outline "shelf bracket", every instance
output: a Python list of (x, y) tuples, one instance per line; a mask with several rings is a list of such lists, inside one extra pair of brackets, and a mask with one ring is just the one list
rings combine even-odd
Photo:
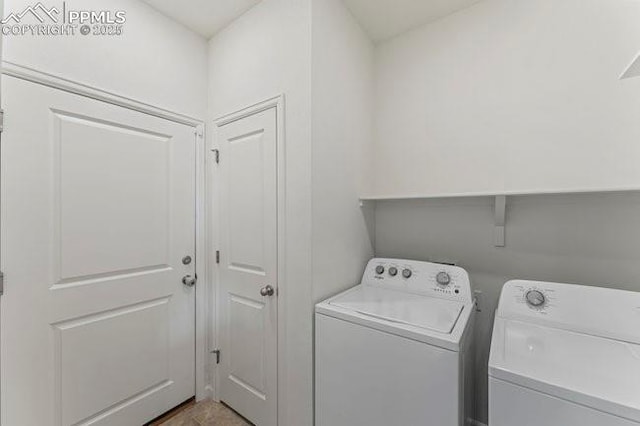
[(496, 195), (495, 198), (495, 207), (494, 212), (495, 216), (494, 243), (495, 247), (505, 247), (505, 230), (506, 208), (506, 195)]

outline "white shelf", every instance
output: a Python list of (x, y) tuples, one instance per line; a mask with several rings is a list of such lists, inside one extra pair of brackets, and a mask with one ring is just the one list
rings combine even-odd
[(452, 193), (398, 194), (384, 194), (364, 195), (360, 197), (360, 201), (379, 201), (435, 199), (474, 197), (520, 196), (535, 195), (550, 195), (573, 194), (602, 193), (627, 192), (635, 192), (640, 191), (640, 186), (636, 187), (618, 188), (588, 188), (590, 189), (578, 188), (574, 189), (570, 188), (553, 190), (547, 189), (524, 191), (507, 191), (485, 192)]
[(507, 196), (516, 196), (547, 195), (575, 194), (636, 192), (640, 191), (640, 187), (628, 187), (626, 188), (602, 188), (580, 189), (545, 190), (527, 191), (481, 192), (455, 193), (433, 194), (411, 194), (399, 195), (395, 194), (379, 195), (366, 195), (360, 197), (360, 203), (361, 207), (375, 207), (377, 201), (393, 201), (431, 199), (445, 199), (481, 197), (489, 197), (494, 198), (494, 246), (499, 247), (505, 247), (506, 217)]
[(427, 199), (450, 198), (479, 197), (495, 196), (500, 194), (494, 193), (446, 193), (442, 194), (422, 194), (386, 195), (367, 195), (359, 197), (361, 201), (373, 201), (406, 200)]

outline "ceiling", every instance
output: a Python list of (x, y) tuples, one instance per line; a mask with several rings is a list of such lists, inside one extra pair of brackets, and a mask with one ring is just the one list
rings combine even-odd
[(157, 10), (165, 15), (182, 24), (208, 39), (252, 7), (262, 0), (189, 0), (188, 2), (172, 0), (143, 0)]
[(476, 3), (480, 0), (344, 0), (355, 17), (372, 39), (376, 42), (383, 41), (423, 24), (430, 22)]
[[(472, 5), (480, 0), (343, 0), (373, 41), (378, 42), (386, 40), (421, 25), (435, 20)], [(182, 24), (208, 39), (252, 7), (262, 0), (190, 0), (186, 1), (166, 0), (143, 0), (161, 13)]]

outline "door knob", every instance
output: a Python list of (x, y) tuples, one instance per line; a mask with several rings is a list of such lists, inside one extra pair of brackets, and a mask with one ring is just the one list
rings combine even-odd
[(197, 278), (196, 276), (186, 275), (182, 278), (182, 283), (187, 286), (189, 287), (193, 287), (196, 283), (197, 282)]
[(274, 288), (270, 285), (266, 285), (266, 286), (260, 289), (260, 294), (263, 296), (273, 296), (275, 292)]

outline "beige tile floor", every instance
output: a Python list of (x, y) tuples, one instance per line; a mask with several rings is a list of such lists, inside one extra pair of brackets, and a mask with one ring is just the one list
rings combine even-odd
[(172, 414), (170, 418), (160, 420), (151, 424), (154, 426), (245, 426), (251, 426), (251, 424), (238, 415), (232, 410), (225, 405), (209, 400), (193, 404), (189, 404), (180, 409), (176, 414)]

